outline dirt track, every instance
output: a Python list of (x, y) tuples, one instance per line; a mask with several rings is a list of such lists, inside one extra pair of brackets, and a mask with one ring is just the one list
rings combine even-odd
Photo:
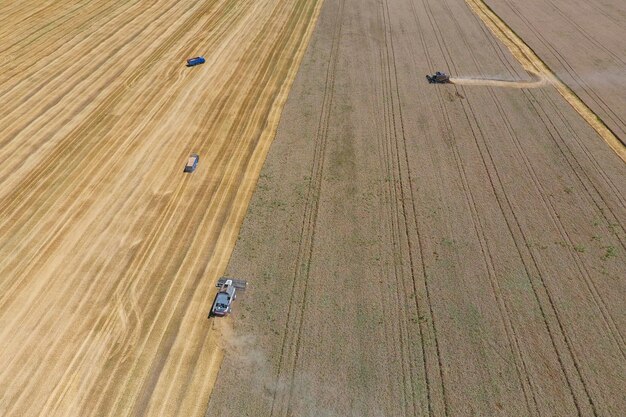
[[(135, 1), (33, 1), (3, 2), (0, 7), (0, 251), (0, 414), (4, 416), (188, 416), (203, 415), (221, 354), (215, 347), (217, 337), (206, 317), (214, 292), (212, 284), (225, 267), (290, 86), (318, 12), (318, 1)], [(190, 152), (200, 153), (200, 165), (193, 175), (183, 174), (183, 167)], [(184, 59), (199, 54), (206, 55), (207, 64), (186, 69)]]
[(478, 78), (529, 79), (525, 70), (461, 0), (327, 0), (287, 104), (227, 272), (233, 276), (250, 278), (251, 286), (235, 312), (225, 358), (206, 416), (473, 416), (610, 416), (626, 414), (626, 309), (624, 305), (626, 290), (626, 166), (553, 86), (525, 89), (427, 84), (424, 75), (437, 70)]

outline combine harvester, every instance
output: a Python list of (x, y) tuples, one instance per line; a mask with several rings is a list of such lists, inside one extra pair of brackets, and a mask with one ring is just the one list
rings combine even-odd
[(223, 277), (219, 279), (216, 286), (221, 288), (216, 295), (213, 305), (209, 314), (209, 318), (212, 316), (217, 316), (221, 317), (225, 316), (231, 312), (232, 303), (236, 298), (236, 290), (245, 290), (247, 286), (247, 281), (243, 280), (233, 279)]
[(448, 75), (443, 72), (438, 71), (433, 75), (426, 75), (426, 77), (429, 83), (434, 84), (440, 84), (451, 83), (450, 78)]
[(205, 62), (205, 58), (201, 56), (200, 56), (188, 59), (187, 60), (187, 67), (190, 67), (198, 65), (206, 63)]

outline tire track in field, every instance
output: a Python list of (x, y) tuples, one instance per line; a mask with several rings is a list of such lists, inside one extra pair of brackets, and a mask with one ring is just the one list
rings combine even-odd
[[(385, 298), (381, 297), (381, 311), (394, 305), (390, 323), (383, 319), (384, 331), (391, 339), (390, 343), (384, 343), (388, 357), (399, 357), (401, 372), (400, 379), (390, 370), (390, 376), (395, 377), (403, 388), (395, 392), (394, 387), (388, 384), (389, 396), (399, 397), (397, 402), (403, 416), (417, 413), (415, 408), (411, 412), (406, 409), (410, 405), (415, 406), (416, 400), (409, 402), (414, 393), (408, 387), (416, 386), (407, 379), (413, 380), (411, 368), (412, 359), (411, 340), (409, 332), (409, 321), (407, 317), (406, 297), (410, 292), (406, 290), (405, 267), (405, 260), (410, 257), (402, 238), (406, 226), (403, 227), (402, 210), (399, 204), (400, 199), (398, 189), (401, 185), (398, 178), (399, 169), (394, 162), (395, 158), (392, 137), (394, 133), (393, 102), (387, 41), (389, 29), (385, 4), (381, 1), (377, 16), (378, 28), (383, 34), (377, 45), (380, 80), (379, 102), (375, 106), (382, 113), (380, 117), (383, 131), (377, 135), (378, 152), (384, 180), (382, 187), (384, 228), (388, 230), (387, 241), (382, 247), (390, 247), (393, 261), (392, 266), (382, 270), (384, 276), (393, 275), (393, 293)], [(430, 416), (430, 390), (425, 351), (425, 344), (421, 323), (418, 326), (419, 347), (421, 354), (421, 365), (424, 375), (423, 382), (426, 394), (426, 409)], [(414, 292), (413, 297), (420, 296)]]
[[(605, 12), (603, 7), (594, 7), (597, 5), (603, 6), (610, 5), (610, 3), (600, 1), (596, 2), (589, 2), (574, 0), (576, 1), (569, 2), (569, 4), (573, 10), (583, 10), (585, 6), (587, 9), (592, 8), (606, 18), (617, 25), (621, 25), (623, 23), (620, 19), (621, 16), (619, 12), (612, 14)], [(548, 3), (552, 4), (551, 2)], [(574, 22), (571, 23), (574, 24)]]
[(502, 41), (509, 49), (513, 55), (529, 72), (534, 71), (546, 77), (563, 97), (603, 139), (624, 162), (626, 162), (626, 146), (602, 121), (569, 87), (559, 80), (541, 59), (485, 4), (483, 0), (465, 0), (471, 10), (479, 17), (498, 39)]
[[(598, 290), (589, 271), (577, 252), (571, 256), (580, 274), (583, 279), (589, 292), (603, 319), (611, 336), (616, 343), (622, 355), (626, 360), (626, 351), (624, 337), (619, 328), (605, 301)], [(568, 243), (573, 248), (575, 244), (562, 221), (560, 220), (556, 209), (548, 197), (549, 193), (545, 190), (533, 169), (529, 158), (524, 154), (521, 146), (511, 127), (509, 121), (498, 102), (497, 104), (511, 136), (515, 141), (518, 151), (526, 166), (527, 170), (542, 198), (553, 223), (557, 228), (562, 239)], [(542, 114), (547, 114), (538, 101), (534, 100), (529, 100), (536, 113), (543, 123), (565, 159), (580, 182), (586, 188), (585, 184), (578, 171), (568, 159), (565, 152), (547, 125), (545, 120), (536, 107), (542, 108)], [(619, 219), (605, 202), (606, 211), (597, 202), (587, 189), (587, 196), (595, 205), (608, 226), (612, 224), (607, 215), (607, 210), (611, 215), (619, 223)], [(623, 249), (626, 249), (621, 237), (617, 232), (615, 236), (620, 243)], [(580, 171), (585, 172), (571, 151), (570, 155), (578, 165)], [(561, 139), (561, 143), (565, 143), (559, 132), (553, 127), (554, 131)], [(593, 184), (592, 180), (586, 175), (588, 183)], [(594, 186), (594, 190), (602, 198), (600, 193)]]
[[(531, 277), (530, 281), (536, 301), (540, 310), (544, 324), (550, 336), (551, 342), (567, 384), (579, 416), (582, 416), (581, 405), (574, 392), (573, 383), (570, 375), (563, 361), (561, 350), (557, 347), (558, 343), (548, 315), (554, 316), (558, 329), (558, 333), (565, 342), (569, 357), (576, 367), (576, 361), (554, 302), (548, 290), (543, 276), (534, 255), (528, 250), (524, 251), (523, 246), (515, 235), (520, 234), (523, 242), (529, 241), (524, 233), (519, 220), (513, 211), (511, 203), (502, 186), (502, 182), (497, 171), (489, 150), (484, 142), (478, 138), (483, 137), (479, 126), (471, 124), (472, 133), (481, 154), (484, 166), (487, 171), (491, 185), (516, 247), (526, 273), (528, 277), (538, 276), (539, 288)], [(469, 122), (471, 118), (475, 117), (471, 109), (466, 109), (466, 116)], [(541, 301), (541, 293), (545, 294), (548, 304), (547, 308)], [(578, 381), (584, 384), (578, 368), (576, 368)], [(588, 402), (592, 402), (585, 387), (584, 391)], [(527, 257), (531, 257), (531, 264), (527, 262)]]
[[(591, 35), (581, 26), (572, 19), (553, 1), (547, 0), (547, 3), (551, 5), (557, 13), (579, 32), (583, 37), (597, 48), (601, 49), (607, 53), (612, 58), (623, 66), (626, 66), (626, 61), (609, 49), (601, 42), (598, 41)], [(614, 23), (620, 24), (623, 22), (618, 22), (614, 21)], [(508, 4), (508, 0), (504, 2)]]
[[(494, 269), (493, 258), (485, 241), (480, 245), (487, 249), (488, 257), (483, 257), (490, 273), (490, 281), (501, 311), (501, 316), (505, 323), (505, 328), (510, 328), (507, 332), (508, 341), (514, 355), (518, 375), (524, 394), (527, 408), (530, 413), (533, 408), (535, 413), (539, 414), (538, 406), (532, 383), (523, 356), (519, 340), (515, 332), (515, 328), (508, 309), (504, 300), (498, 283), (496, 277), (491, 274)], [(486, 162), (483, 148), (479, 144), (478, 136), (484, 137), (480, 130), (480, 126), (476, 125), (477, 131), (470, 120), (477, 120), (470, 105), (469, 111), (473, 114), (469, 115), (464, 103), (461, 104), (465, 112), (467, 120), (472, 130), (472, 135), (479, 151), (485, 171), (488, 175), (491, 183), (491, 187), (493, 191), (501, 211), (506, 221), (510, 234), (518, 249), (520, 259), (526, 268), (527, 276), (532, 276), (526, 265), (525, 259), (520, 250), (520, 246), (517, 241), (514, 230), (511, 226), (508, 217), (500, 200), (491, 172)], [(469, 188), (466, 177), (463, 173), (464, 169), (456, 146), (454, 146), (455, 156), (459, 170), (462, 176), (466, 193), (472, 212), (473, 221), (479, 237), (484, 235), (484, 231), (479, 232), (475, 225), (480, 225), (480, 220), (477, 214), (478, 212), (475, 206), (474, 199)], [(560, 363), (563, 374), (566, 378), (570, 392), (579, 415), (581, 412), (566, 370), (563, 364), (558, 350), (555, 343), (542, 305), (533, 284), (537, 303), (542, 313), (545, 325), (551, 337), (554, 350)], [(444, 42), (437, 37), (437, 41), (444, 55), (444, 59), (451, 68), (456, 68), (450, 52)], [(435, 34), (442, 33), (431, 11), (429, 17)], [(441, 109), (447, 120), (451, 132), (452, 130), (449, 118), (444, 110), (441, 94), (439, 94), (439, 98)], [(501, 182), (497, 176), (499, 186), (508, 204), (508, 198), (503, 190)], [(448, 4), (444, 3), (448, 15), (455, 16), (450, 10)], [(564, 330), (558, 316), (556, 316), (559, 327)], [(515, 216), (509, 202), (509, 211)], [(517, 225), (520, 232), (522, 231), (519, 221)], [(459, 24), (455, 21), (457, 28), (461, 33)], [(486, 147), (484, 139), (480, 142)], [(543, 290), (548, 291), (544, 284)], [(550, 299), (551, 304), (554, 309), (554, 305)], [(479, 67), (475, 60), (475, 66)], [(466, 41), (465, 43), (467, 48), (469, 48)], [(490, 160), (492, 155), (488, 154)], [(493, 168), (495, 171), (495, 164)]]
[[(526, 250), (532, 261), (530, 268), (527, 262), (517, 238), (514, 230), (521, 234), (524, 242), (528, 241), (524, 234), (522, 226), (513, 209), (509, 199), (505, 191), (494, 161), (479, 124), (471, 122), (477, 119), (471, 104), (461, 104), (465, 113), (467, 121), (471, 125), (472, 135), (480, 152), (484, 168), (489, 177), (491, 185), (514, 242), (518, 250), (519, 256), (523, 263), (528, 277), (539, 276), (540, 289), (545, 293), (551, 312), (555, 318), (559, 333), (566, 345), (568, 355), (575, 369), (576, 379), (581, 385), (587, 401), (595, 415), (595, 407), (589, 393), (586, 383), (582, 377), (577, 360), (557, 309), (543, 277), (536, 258), (530, 250)], [(536, 300), (541, 311), (547, 329), (550, 335), (552, 343), (576, 407), (578, 415), (582, 415), (582, 408), (584, 403), (580, 402), (574, 392), (573, 383), (565, 366), (553, 334), (539, 294), (539, 292), (531, 278), (531, 283)], [(454, 62), (448, 58), (445, 60), (455, 69)], [(514, 228), (509, 219), (509, 215), (513, 217)], [(503, 196), (505, 204), (500, 200), (499, 193)], [(446, 46), (446, 56), (451, 56)], [(436, 29), (439, 29), (435, 22)]]
[(332, 44), (327, 69), (319, 121), (315, 137), (315, 145), (301, 231), (292, 283), (291, 292), (279, 358), (276, 382), (273, 394), (270, 416), (289, 416), (292, 411), (292, 402), (295, 374), (297, 368), (302, 326), (305, 312), (310, 266), (315, 238), (315, 231), (323, 182), (323, 177), (330, 122), (330, 115), (332, 110), (335, 86), (335, 77), (337, 66), (345, 0), (340, 0), (337, 13), (334, 17), (335, 21), (333, 31)]
[[(524, 396), (527, 411), (534, 416), (539, 414), (535, 393), (522, 352), (520, 341), (511, 318), (512, 313), (502, 294), (500, 286), (496, 276), (494, 259), (487, 243), (487, 239), (475, 200), (467, 179), (467, 174), (460, 155), (450, 117), (446, 111), (442, 94), (438, 92), (437, 96), (438, 100), (439, 113), (443, 115), (449, 134), (453, 137), (451, 147), (467, 201), (470, 208), (473, 229), (479, 243), (484, 265), (488, 275), (491, 289), (496, 301), (511, 354), (514, 359), (514, 364), (521, 389)], [(444, 42), (439, 37), (435, 36), (438, 45), (448, 66), (454, 65), (451, 60), (451, 56)], [(424, 6), (434, 33), (441, 33), (429, 4), (425, 2)], [(433, 62), (428, 51), (428, 46), (420, 30), (420, 39), (429, 67), (433, 68)], [(422, 27), (421, 23), (415, 8), (415, 4), (411, 1), (412, 8), (414, 17), (418, 26)], [(454, 16), (446, 2), (442, 3), (450, 16)]]
[[(619, 329), (605, 302), (594, 283), (589, 272), (580, 258), (580, 254), (574, 254), (572, 257), (577, 269), (582, 277), (594, 303), (600, 312), (609, 333), (616, 343), (622, 356), (626, 358), (624, 338)], [(502, 110), (502, 106), (492, 92), (490, 92), (502, 116), (508, 131), (516, 146), (521, 157), (532, 180), (542, 199), (544, 206), (549, 214), (552, 222), (556, 227), (563, 241), (568, 242), (571, 247), (575, 245), (562, 222), (559, 219), (558, 214), (554, 206), (549, 200), (546, 192), (533, 169), (510, 125), (508, 118)], [(579, 367), (579, 361), (574, 355), (573, 349), (570, 347), (571, 354), (587, 395), (589, 395), (586, 385)], [(555, 139), (555, 142), (563, 154), (563, 150)], [(517, 42), (525, 45), (521, 39), (517, 38)], [(530, 100), (532, 107), (536, 105)], [(605, 211), (598, 207), (600, 212)], [(623, 247), (623, 242), (618, 238)], [(572, 166), (572, 171), (576, 171)], [(568, 337), (565, 333), (566, 341)], [(609, 220), (605, 217), (608, 224)]]
[[(607, 225), (617, 224), (624, 230), (625, 226), (620, 217), (616, 214), (607, 201), (583, 166), (565, 139), (565, 137), (548, 117), (544, 118), (540, 116), (542, 114), (547, 116), (547, 112), (540, 103), (534, 104), (533, 108), (538, 116), (543, 120), (547, 130), (551, 133), (553, 139), (558, 145), (557, 136), (560, 140), (560, 144), (559, 149), (578, 179), (582, 183), (591, 199), (592, 199), (601, 215), (605, 220)], [(602, 168), (600, 163), (587, 148), (577, 131), (571, 128), (562, 112), (554, 110), (569, 133), (570, 137), (574, 138), (581, 152), (587, 159), (597, 173), (612, 192), (612, 196), (617, 200), (618, 205), (622, 208), (626, 208), (626, 202), (623, 195), (613, 181)], [(548, 94), (542, 93), (543, 96), (547, 102), (551, 104), (554, 109), (558, 109), (557, 104)], [(616, 233), (615, 237), (619, 240), (622, 247), (626, 249), (626, 244), (620, 235)], [(601, 206), (593, 196), (594, 193), (587, 187), (586, 182), (591, 187), (597, 196), (602, 202)], [(607, 214), (602, 205), (608, 209), (609, 213)], [(531, 93), (531, 97), (534, 99), (535, 95)]]
[[(525, 254), (532, 260), (529, 265), (525, 259), (523, 245), (519, 243), (517, 238), (513, 237), (520, 257), (523, 261), (527, 276), (532, 277), (537, 276), (539, 283), (539, 288), (531, 277), (530, 280), (536, 300), (542, 313), (543, 318), (549, 332), (553, 345), (573, 399), (575, 403), (578, 415), (584, 415), (588, 411), (582, 412), (585, 405), (590, 404), (594, 415), (596, 414), (586, 383), (582, 376), (578, 360), (559, 314), (555, 303), (546, 283), (537, 259), (530, 250), (526, 249)], [(511, 231), (516, 230), (520, 235), (523, 242), (529, 241), (514, 210), (510, 201), (504, 190), (502, 183), (487, 145), (483, 141), (484, 151), (495, 175), (489, 180), (498, 184), (499, 189), (503, 196), (503, 200), (498, 202), (501, 204), (503, 214), (508, 213), (513, 219), (506, 219)], [(550, 323), (548, 315), (553, 316), (556, 323), (559, 340), (565, 343), (567, 354), (563, 355), (557, 346), (556, 337)], [(581, 384), (585, 399), (581, 401), (574, 392), (574, 384)], [(575, 375), (571, 376), (564, 363), (564, 357), (570, 360), (574, 367)], [(478, 140), (478, 136), (483, 137), (478, 124), (476, 140)], [(547, 308), (541, 301), (543, 293), (547, 303)], [(469, 109), (468, 118), (474, 117), (473, 111)]]
[[(560, 219), (556, 208), (548, 197), (548, 193), (542, 185), (525, 152), (500, 101), (490, 89), (488, 92), (497, 108), (506, 129), (516, 148), (520, 158), (524, 163), (526, 170), (541, 198), (545, 209), (548, 213), (562, 240), (568, 243), (572, 247), (576, 246), (563, 223)], [(589, 272), (579, 254), (568, 252), (572, 260), (584, 282), (588, 291), (606, 326), (608, 332), (615, 342), (622, 356), (626, 358), (624, 350), (624, 339), (605, 301), (599, 292)], [(532, 107), (541, 106), (540, 102), (536, 100), (528, 100)], [(449, 14), (455, 21), (457, 27), (460, 31), (460, 26), (456, 20), (455, 16), (448, 7)], [(546, 127), (546, 130), (552, 134), (544, 119), (536, 112)], [(597, 205), (598, 211), (602, 213), (608, 223), (610, 223), (601, 207)], [(565, 153), (554, 137), (553, 139), (565, 158)], [(475, 65), (480, 67), (474, 55), (472, 55)], [(577, 170), (568, 162), (572, 170), (578, 175)], [(524, 95), (535, 95), (528, 91), (523, 91)], [(555, 129), (556, 134), (560, 136), (559, 130)], [(465, 42), (465, 46), (469, 49), (469, 45)], [(547, 93), (542, 95), (548, 97)], [(591, 181), (587, 175), (588, 182)], [(579, 178), (582, 184), (585, 183)], [(444, 4), (448, 3), (444, 0)]]
[[(428, 415), (448, 415), (449, 409), (443, 371), (444, 366), (438, 338), (436, 319), (431, 300), (432, 296), (428, 281), (423, 250), (424, 245), (414, 192), (413, 175), (409, 160), (407, 139), (404, 124), (403, 111), (400, 96), (398, 74), (396, 63), (396, 58), (391, 27), (389, 3), (385, 0), (383, 8), (383, 17), (386, 16), (385, 45), (389, 94), (389, 102), (388, 106), (391, 111), (390, 144), (393, 148), (391, 160), (395, 159), (397, 167), (397, 187), (400, 191), (399, 198), (401, 205), (401, 213), (405, 221), (404, 233), (408, 246), (412, 290), (415, 295), (414, 301), (418, 317), (425, 317), (425, 320), (418, 320), (418, 327), (422, 348), (422, 359), (425, 373), (427, 392)], [(431, 337), (434, 345), (433, 350), (430, 354), (436, 362), (436, 370), (429, 370), (428, 353), (425, 346), (430, 344)], [(417, 399), (416, 384), (412, 382), (413, 405), (416, 413), (419, 406)], [(412, 381), (414, 372), (412, 367), (409, 377)], [(419, 268), (414, 261), (414, 257), (419, 259)], [(421, 306), (420, 297), (425, 302), (425, 306)], [(402, 171), (406, 171), (405, 179)]]
[[(621, 125), (622, 131), (626, 125), (626, 121), (617, 114), (610, 105), (605, 102), (600, 95), (596, 93), (594, 89), (588, 85), (585, 81), (567, 61), (565, 57), (554, 47), (549, 43), (538, 29), (520, 12), (518, 8), (506, 0), (504, 2), (526, 25), (537, 38), (554, 56), (562, 65), (564, 69), (568, 74), (592, 100), (596, 102), (609, 118), (617, 125)], [(596, 41), (580, 28), (573, 22), (560, 13), (573, 26), (596, 48), (600, 48), (608, 52), (612, 57), (620, 62), (624, 66), (624, 61), (616, 57), (612, 52)], [(624, 143), (624, 138), (617, 138), (623, 145)], [(489, 7), (485, 5), (494, 15), (496, 14)]]
[[(394, 258), (393, 270), (395, 293), (395, 298), (392, 304), (396, 306), (397, 312), (393, 315), (401, 318), (392, 329), (394, 338), (394, 354), (400, 354), (402, 392), (399, 401), (403, 415), (412, 415), (417, 413), (418, 406), (413, 390), (416, 385), (413, 381), (414, 376), (412, 371), (411, 338), (405, 303), (406, 295), (410, 293), (406, 288), (405, 267), (405, 259), (409, 259), (409, 273), (412, 273), (412, 254), (405, 249), (404, 243), (409, 244), (407, 234), (406, 215), (399, 203), (403, 198), (399, 195), (403, 190), (403, 185), (401, 181), (401, 166), (397, 164), (397, 146), (393, 146), (397, 140), (392, 78), (389, 45), (389, 39), (390, 24), (388, 20), (388, 10), (386, 2), (381, 2), (379, 16), (382, 28), (383, 38), (380, 47), (380, 58), (381, 90), (384, 131), (380, 145), (386, 179), (391, 179), (386, 182), (385, 194), (391, 207), (389, 218), (390, 235)], [(418, 328), (422, 357), (421, 361), (424, 372), (424, 384), (426, 388), (427, 404), (429, 415), (431, 406), (430, 395), (431, 388), (429, 382), (425, 351), (425, 342), (421, 326)], [(414, 290), (414, 296), (418, 298), (418, 293)]]
[[(616, 343), (623, 357), (626, 358), (624, 338), (619, 329), (605, 301), (598, 290), (594, 282), (588, 269), (578, 253), (573, 253), (571, 257), (580, 275), (583, 279), (594, 303), (599, 311), (610, 335)], [(558, 212), (548, 197), (548, 192), (545, 190), (532, 167), (529, 159), (523, 152), (523, 150), (512, 130), (508, 119), (501, 108), (499, 103), (497, 103), (508, 130), (516, 145), (521, 158), (525, 163), (529, 176), (531, 177), (536, 188), (540, 193), (541, 197), (553, 223), (556, 227), (563, 241), (567, 242), (572, 248), (575, 244), (563, 223), (558, 216)], [(608, 224), (610, 223), (603, 209), (596, 205), (599, 211), (603, 216)], [(617, 237), (622, 245), (625, 248), (618, 234)], [(593, 198), (588, 193), (588, 197), (595, 202)], [(572, 170), (577, 174), (576, 170), (572, 166)], [(581, 178), (578, 179), (584, 184)], [(563, 150), (560, 151), (564, 154)]]

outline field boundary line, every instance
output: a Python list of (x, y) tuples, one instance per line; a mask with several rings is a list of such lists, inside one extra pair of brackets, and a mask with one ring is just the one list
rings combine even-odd
[(592, 111), (569, 86), (562, 82), (531, 48), (482, 0), (465, 0), (469, 8), (476, 14), (498, 39), (504, 43), (512, 54), (529, 73), (539, 74), (547, 79), (563, 97), (603, 139), (622, 160), (626, 163), (626, 146), (602, 120), (599, 116)]

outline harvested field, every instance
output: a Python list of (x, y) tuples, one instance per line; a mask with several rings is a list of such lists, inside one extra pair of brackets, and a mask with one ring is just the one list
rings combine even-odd
[(457, 77), (534, 82), (528, 72), (462, 0), (325, 0), (320, 18), (288, 100), (226, 273), (249, 279), (251, 285), (230, 322), (222, 321), (226, 355), (208, 406), (207, 417), (227, 415), (270, 416), (614, 416), (626, 414), (626, 280), (626, 164), (550, 83), (522, 88), (494, 85), (428, 85), (423, 75), (442, 69)]
[[(195, 416), (204, 414), (222, 352), (216, 348), (217, 335), (206, 317), (212, 301), (214, 280), (223, 272), (292, 81), (313, 28), (321, 4), (315, 0), (207, 1), (25, 1), (0, 3), (0, 247), (0, 416)], [(182, 173), (190, 152), (200, 154), (200, 162), (194, 174)], [(186, 69), (185, 59), (204, 54), (207, 64)]]

